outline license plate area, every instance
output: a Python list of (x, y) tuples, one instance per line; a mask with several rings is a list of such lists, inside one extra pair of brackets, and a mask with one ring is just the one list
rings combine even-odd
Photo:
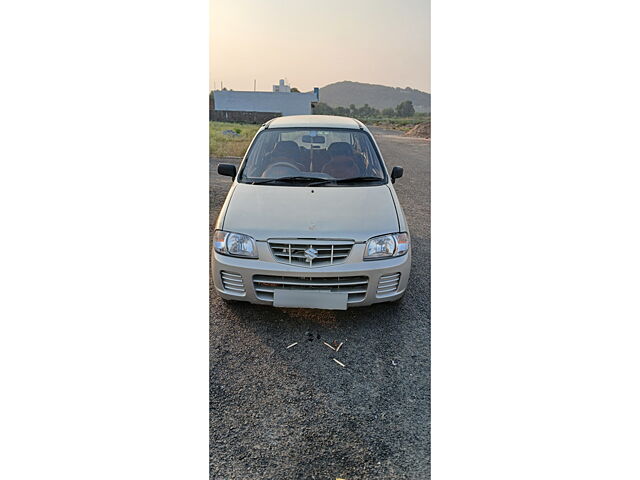
[(301, 289), (275, 289), (273, 295), (273, 304), (275, 307), (294, 308), (309, 308), (339, 310), (346, 310), (348, 301), (348, 293), (344, 292), (334, 292), (317, 290)]

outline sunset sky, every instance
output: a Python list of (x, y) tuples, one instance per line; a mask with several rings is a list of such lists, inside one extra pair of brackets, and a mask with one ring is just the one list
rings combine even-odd
[(284, 0), (210, 0), (210, 89), (219, 89), (221, 81), (225, 87), (237, 90), (252, 90), (256, 79), (258, 91), (268, 90), (282, 78), (286, 78), (291, 86), (306, 91), (338, 81), (347, 80), (401, 87), (410, 87), (430, 92), (430, 0), (325, 0), (320, 2)]

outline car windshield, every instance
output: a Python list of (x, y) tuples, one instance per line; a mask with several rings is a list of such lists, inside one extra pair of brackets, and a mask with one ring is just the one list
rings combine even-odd
[(251, 147), (237, 181), (245, 183), (293, 185), (374, 185), (384, 183), (386, 179), (381, 160), (368, 134), (362, 130), (340, 129), (281, 128), (264, 130), (258, 134)]

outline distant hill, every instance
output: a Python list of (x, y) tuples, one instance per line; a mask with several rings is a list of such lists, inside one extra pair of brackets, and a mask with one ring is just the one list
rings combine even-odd
[(411, 100), (415, 108), (416, 112), (430, 112), (430, 94), (416, 89), (406, 88), (397, 88), (380, 85), (363, 83), (348, 81), (342, 81), (336, 83), (330, 84), (320, 89), (320, 101), (334, 107), (340, 106), (347, 107), (352, 104), (360, 107), (366, 104), (377, 109), (394, 108), (403, 101), (407, 100)]

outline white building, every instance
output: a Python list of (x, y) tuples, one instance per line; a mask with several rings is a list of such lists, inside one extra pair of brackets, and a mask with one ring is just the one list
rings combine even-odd
[(280, 80), (279, 85), (274, 85), (272, 92), (235, 91), (219, 90), (213, 92), (216, 111), (239, 111), (280, 113), (282, 116), (312, 114), (312, 105), (319, 101), (319, 89), (315, 87), (313, 92), (299, 93), (290, 91), (290, 86), (284, 84), (284, 80)]
[(273, 92), (278, 92), (287, 93), (291, 92), (290, 85), (285, 85), (285, 81), (281, 78), (278, 85), (273, 85)]

